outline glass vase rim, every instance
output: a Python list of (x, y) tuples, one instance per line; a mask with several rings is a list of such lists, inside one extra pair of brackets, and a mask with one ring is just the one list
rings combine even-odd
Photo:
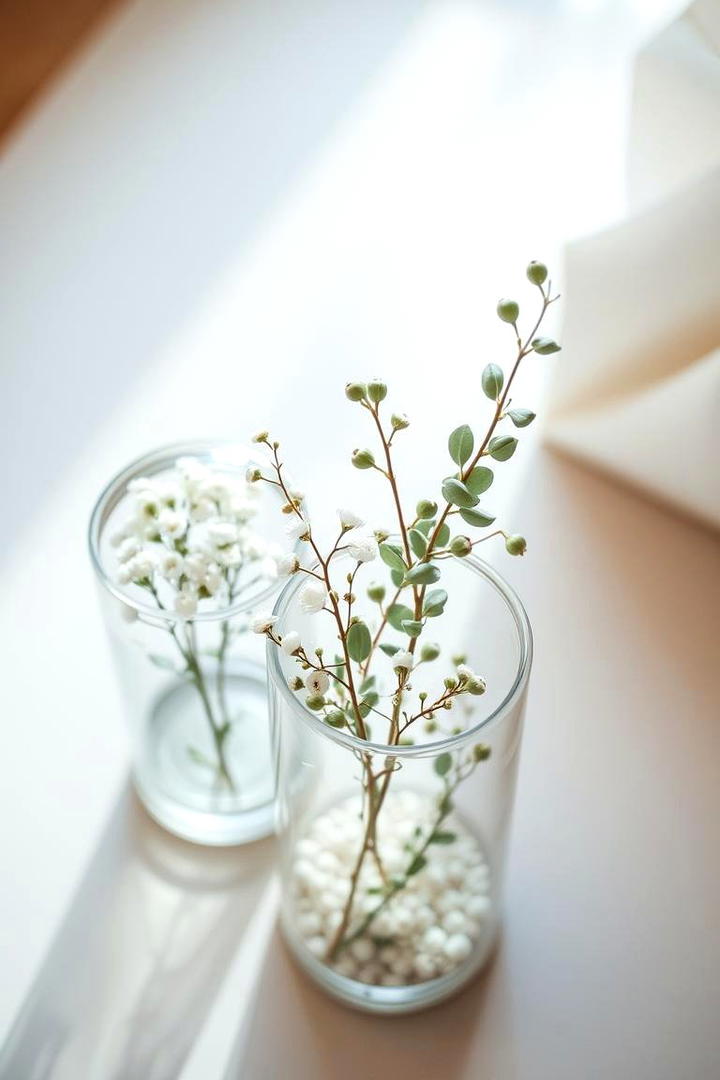
[[(185, 617), (172, 610), (159, 608), (130, 596), (118, 582), (114, 581), (106, 569), (100, 551), (100, 542), (106, 522), (105, 515), (116, 507), (128, 482), (152, 465), (173, 461), (179, 457), (230, 449), (240, 450), (243, 461), (234, 466), (239, 471), (262, 463), (254, 459), (251, 448), (240, 440), (219, 437), (179, 440), (163, 444), (134, 458), (114, 474), (101, 490), (95, 502), (89, 518), (87, 536), (90, 560), (97, 577), (105, 589), (125, 606), (157, 623), (206, 623), (229, 618), (255, 609), (274, 595), (280, 586), (280, 579), (273, 580), (263, 589), (249, 598), (228, 606), (207, 611), (198, 611), (190, 617)], [(297, 540), (294, 549), (297, 553), (301, 544)]]
[[(485, 579), (501, 598), (513, 619), (518, 635), (520, 655), (514, 679), (502, 700), (488, 715), (463, 732), (411, 746), (382, 743), (362, 739), (349, 732), (335, 728), (324, 722), (301, 702), (289, 686), (280, 663), (280, 649), (268, 638), (266, 645), (268, 678), (280, 691), (293, 712), (298, 714), (306, 725), (319, 734), (349, 749), (407, 759), (437, 756), (470, 741), (491, 724), (500, 722), (523, 696), (529, 679), (533, 656), (533, 637), (529, 617), (517, 593), (494, 567), (473, 554), (462, 558), (451, 556), (453, 563), (473, 571)], [(303, 575), (297, 573), (288, 581), (276, 601), (272, 614), (281, 618), (294, 595), (305, 583)]]

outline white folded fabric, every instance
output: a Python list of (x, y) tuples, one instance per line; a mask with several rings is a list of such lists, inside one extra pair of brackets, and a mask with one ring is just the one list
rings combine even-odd
[[(688, 20), (701, 14), (720, 41), (720, 3), (701, 0), (663, 36), (663, 49), (643, 51), (636, 86), (629, 173), (634, 199), (646, 208), (621, 225), (571, 245), (566, 252), (565, 324), (545, 435), (549, 442), (720, 528), (720, 59), (707, 34), (688, 30)], [(702, 94), (698, 88), (698, 69), (688, 60), (703, 56)], [(681, 70), (689, 77), (684, 91)], [(694, 108), (702, 97), (704, 109)]]

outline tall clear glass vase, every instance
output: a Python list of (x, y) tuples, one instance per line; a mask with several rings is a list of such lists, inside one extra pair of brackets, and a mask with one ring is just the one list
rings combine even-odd
[(256, 490), (245, 483), (250, 451), (230, 443), (194, 442), (161, 448), (133, 462), (110, 482), (94, 506), (88, 540), (132, 736), (133, 777), (138, 794), (153, 817), (176, 835), (204, 844), (240, 844), (268, 834), (273, 830), (274, 783), (269, 730), (264, 644), (250, 629), (250, 612), (271, 603), (279, 586), (273, 555), (284, 537), (273, 492)]
[[(444, 612), (423, 635), (434, 642), (412, 672), (406, 690), (409, 699), (427, 690), (426, 705), (435, 700), (431, 687), (459, 677), (467, 664), (486, 681), (482, 695), (465, 694), (449, 709), (436, 709), (412, 728), (414, 736), (387, 740), (387, 718), (393, 706), (385, 691), (394, 684), (393, 658), (376, 648), (357, 674), (371, 707), (367, 714), (368, 741), (332, 724), (304, 704), (297, 692), (297, 659), (268, 641), (271, 712), (278, 776), (278, 814), (281, 854), (283, 934), (305, 971), (328, 992), (351, 1006), (378, 1013), (405, 1013), (429, 1006), (453, 994), (481, 969), (491, 953), (500, 917), (501, 893), (532, 649), (530, 625), (518, 597), (491, 567), (472, 557), (444, 562), (442, 585), (447, 594)], [(321, 616), (305, 614), (299, 601), (304, 583), (298, 574), (283, 591), (276, 606), (275, 635), (298, 634), (309, 657), (315, 647), (338, 650)], [(358, 598), (358, 612), (375, 633), (387, 608)], [(298, 783), (297, 760), (306, 775)]]

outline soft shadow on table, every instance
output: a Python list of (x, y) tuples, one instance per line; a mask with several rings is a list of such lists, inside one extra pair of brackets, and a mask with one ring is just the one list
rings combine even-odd
[(122, 793), (68, 911), (0, 1057), (0, 1078), (13, 1080), (176, 1080), (270, 874), (275, 844), (270, 839), (242, 848), (203, 848), (172, 837), (150, 820), (128, 786)]
[(467, 1076), (467, 1058), (473, 1045), (473, 1067), (483, 1071), (471, 1074), (514, 1080), (512, 1032), (509, 1021), (511, 1010), (502, 1006), (507, 990), (501, 943), (487, 969), (457, 996), (429, 1011), (398, 1017), (381, 1017), (351, 1010), (328, 997), (295, 965), (277, 928), (268, 947), (266, 963), (253, 1000), (246, 1012), (223, 1080), (276, 1080), (281, 1077), (296, 1080), (385, 1080), (389, 1075), (417, 1080), (447, 1080)]

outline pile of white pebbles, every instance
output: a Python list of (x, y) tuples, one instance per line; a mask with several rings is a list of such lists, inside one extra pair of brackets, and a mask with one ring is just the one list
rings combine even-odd
[[(452, 814), (442, 822), (441, 831), (454, 833), (457, 838), (448, 844), (431, 843), (425, 851), (426, 865), (414, 875), (373, 920), (365, 932), (341, 950), (330, 964), (339, 974), (371, 985), (400, 986), (422, 982), (447, 974), (468, 960), (486, 930), (491, 911), (489, 869), (477, 840)], [(362, 829), (360, 799), (352, 796), (315, 819), (309, 831), (296, 845), (293, 867), (293, 887), (297, 932), (312, 955), (323, 961), (342, 916), (349, 889), (350, 875), (360, 848)], [(419, 825), (424, 839), (437, 815), (437, 803), (410, 791), (388, 793), (377, 828), (381, 863), (390, 877), (404, 874), (412, 857), (405, 845), (417, 843), (416, 829)], [(365, 859), (357, 890), (350, 933), (383, 898), (367, 890), (381, 886), (380, 875), (371, 856)]]

